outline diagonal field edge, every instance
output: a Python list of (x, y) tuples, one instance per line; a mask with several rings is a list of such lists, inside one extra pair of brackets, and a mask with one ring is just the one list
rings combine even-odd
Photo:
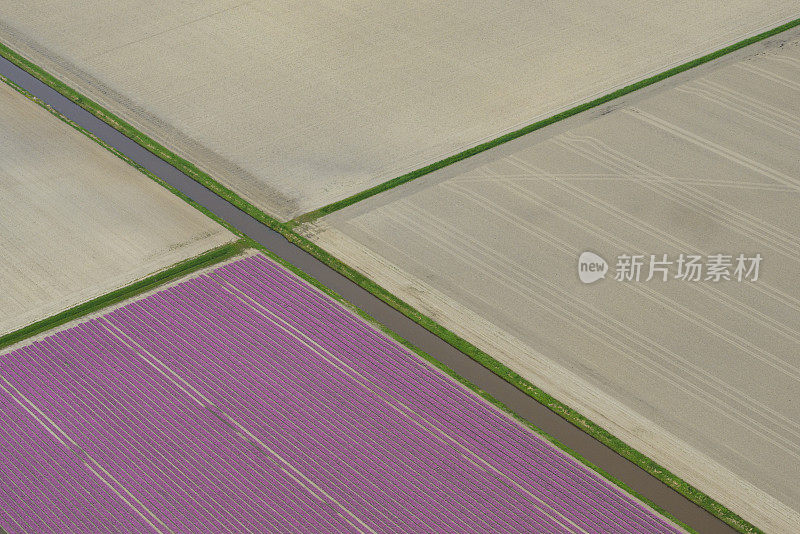
[[(286, 223), (281, 222), (251, 204), (188, 161), (182, 158), (117, 116), (60, 81), (1, 42), (0, 55), (108, 124), (133, 141), (190, 177), (256, 220), (279, 232), (290, 241), (484, 366), (554, 412), (738, 531), (745, 533), (761, 533), (762, 531), (723, 505), (661, 466), (648, 457), (629, 446), (593, 422), (547, 394), (492, 357), (429, 318), (294, 231), (296, 225), (334, 211), (515, 138), (609, 101), (787, 30), (800, 25), (800, 18), (686, 63), (549, 118), (526, 127), (370, 189), (296, 218)], [(202, 210), (208, 215), (219, 219), (206, 210)], [(175, 193), (173, 188), (157, 180)]]
[[(101, 139), (64, 115), (42, 100), (4, 76), (0, 74), (0, 82), (4, 83), (41, 107), (58, 119), (81, 133), (134, 168), (172, 193), (222, 226), (235, 235), (243, 237), (241, 232), (200, 204), (196, 202), (179, 190), (157, 176), (153, 173)], [(0, 55), (2, 55), (2, 43), (0, 43)]]
[(723, 56), (757, 42), (800, 25), (800, 18), (789, 22), (701, 57), (682, 64), (660, 73), (559, 113), (463, 151), (459, 153), (375, 186), (297, 217), (288, 223), (292, 228), (304, 222), (308, 222), (333, 212), (447, 166), (567, 118), (668, 78), (675, 75)]
[[(291, 234), (287, 239), (426, 329), (533, 399), (683, 496), (741, 533), (752, 534), (763, 534), (763, 531), (696, 487), (685, 481), (647, 456), (627, 444), (588, 418), (548, 394), (495, 358), (419, 311), (359, 272), (340, 261), (304, 237)], [(667, 517), (688, 529), (693, 530), (663, 509), (609, 475), (608, 479), (635, 495)], [(455, 373), (427, 355), (431, 362), (450, 373)], [(510, 408), (497, 401), (496, 405), (513, 414)], [(570, 449), (564, 448), (574, 455), (581, 457)]]
[[(551, 410), (692, 501), (741, 532), (757, 533), (761, 531), (725, 507), (627, 445), (594, 423), (553, 398), (490, 356), (432, 320), (292, 230), (293, 224), (282, 223), (244, 200), (189, 162), (176, 155), (106, 110), (0, 43), (0, 54), (10, 61), (111, 126), (126, 136), (255, 219), (280, 233), (288, 240), (396, 309)], [(666, 517), (690, 531), (695, 532), (665, 510), (565, 447), (552, 437), (553, 442), (618, 486), (641, 500)], [(518, 417), (509, 408), (476, 387), (464, 381), (472, 389), (506, 411)], [(463, 381), (456, 373), (428, 355), (423, 355), (426, 359), (452, 376)], [(194, 205), (181, 193), (148, 172), (149, 176)], [(418, 349), (403, 340), (404, 345), (419, 353)], [(210, 212), (201, 208), (208, 216), (220, 220)], [(95, 136), (78, 126), (73, 125), (91, 137)], [(128, 160), (113, 148), (107, 147), (113, 152)], [(61, 115), (54, 110), (50, 110), (56, 117)], [(380, 327), (382, 331), (389, 332), (385, 327)], [(392, 333), (392, 338), (402, 339)], [(519, 418), (533, 428), (531, 424)]]
[(6, 334), (0, 337), (0, 349), (4, 348), (73, 320), (102, 309), (116, 303), (127, 299), (198, 270), (215, 264), (237, 255), (247, 247), (245, 240), (240, 239), (232, 243), (228, 243), (177, 263), (154, 274), (133, 283), (72, 307), (56, 314)]
[[(451, 378), (464, 386), (545, 439), (549, 442), (624, 491), (633, 496), (666, 518), (693, 534), (697, 534), (697, 531), (645, 496), (590, 461), (575, 450), (562, 443), (556, 438), (515, 412), (512, 408), (460, 375), (448, 366), (396, 333), (367, 313), (299, 268), (273, 253), (258, 242), (252, 241), (250, 247), (258, 249), (275, 262), (324, 294), (333, 299), (377, 330), (409, 350), (422, 359)], [(503, 378), (505, 377), (487, 364), (473, 357), (475, 359)], [(753, 526), (753, 529), (745, 532), (762, 533)], [(541, 391), (530, 383), (532, 390)], [(449, 340), (444, 340), (462, 350)], [(428, 326), (418, 321), (424, 328)], [(527, 391), (514, 384), (517, 388)], [(500, 364), (487, 355), (488, 358)], [(387, 295), (391, 295), (380, 288)], [(534, 397), (537, 401), (541, 402), (538, 398)]]
[(449, 376), (515, 419), (619, 488), (636, 498), (664, 517), (692, 533), (696, 531), (650, 500), (571, 449), (543, 430), (516, 413), (512, 409), (389, 329), (369, 315), (306, 273), (276, 255), (259, 243), (247, 237), (204, 207), (189, 198), (180, 191), (162, 180), (93, 134), (65, 116), (43, 101), (1, 75), (0, 80), (45, 109), (58, 119), (79, 131), (127, 163), (146, 175), (237, 235), (245, 238), (186, 260), (148, 278), (82, 304), (18, 330), (0, 338), (0, 349), (17, 343), (35, 335), (113, 305), (181, 278), (205, 267), (220, 263), (238, 254), (246, 248), (256, 248), (294, 274), (333, 299), (375, 328), (413, 352), (422, 359)]
[[(0, 80), (40, 106), (57, 118), (85, 135), (115, 155), (237, 235), (240, 239), (186, 260), (140, 281), (79, 305), (0, 337), (0, 349), (89, 314), (187, 276), (193, 272), (224, 261), (237, 255), (245, 249), (252, 248), (258, 249), (281, 266), (334, 300), (388, 337), (394, 340), (427, 362), (515, 419), (619, 488), (636, 498), (664, 517), (694, 534), (695, 530), (649, 499), (610, 474), (515, 412), (508, 406), (394, 332), (317, 280), (300, 269), (276, 255), (264, 246), (246, 236), (203, 206), (193, 200), (87, 130), (65, 116), (37, 97), (1, 75)], [(0, 534), (6, 533), (0, 527)]]
[(63, 122), (80, 132), (189, 204), (224, 227), (240, 239), (178, 262), (138, 281), (87, 301), (8, 333), (0, 336), (0, 349), (8, 346), (82, 316), (93, 312), (115, 303), (202, 268), (227, 259), (241, 252), (245, 247), (245, 242), (242, 238), (243, 234), (208, 210), (156, 176), (152, 173), (71, 120), (32, 94), (0, 74), (0, 82), (4, 83), (38, 105)]

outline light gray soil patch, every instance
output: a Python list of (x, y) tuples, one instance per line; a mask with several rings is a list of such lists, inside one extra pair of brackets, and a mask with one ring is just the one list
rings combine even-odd
[[(800, 265), (800, 32), (792, 31), (719, 64), (695, 71), (643, 94), (518, 140), (345, 209), (304, 228), (303, 232), (327, 251), (475, 345), (767, 532), (800, 533)], [(762, 254), (763, 260), (757, 282), (614, 281), (615, 260), (620, 254), (666, 255), (673, 259), (680, 254)], [(596, 252), (611, 264), (608, 278), (587, 286), (578, 280), (577, 259), (582, 251)]]
[(0, 41), (194, 164), (273, 217), (288, 220), (587, 101), (798, 17), (797, 2), (790, 0), (707, 0), (691, 4), (637, 0), (598, 0), (587, 3), (539, 2), (391, 2), (191, 0), (176, 2), (79, 0), (45, 0), (33, 3), (6, 2), (0, 17)]
[(107, 150), (4, 83), (0, 84), (0, 336), (121, 287), (235, 239), (233, 234)]

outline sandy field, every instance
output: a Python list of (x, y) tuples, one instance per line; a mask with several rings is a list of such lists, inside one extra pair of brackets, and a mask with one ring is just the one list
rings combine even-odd
[(161, 2), (122, 0), (112, 6), (101, 0), (43, 0), (36, 2), (6, 2), (0, 15), (0, 40), (47, 71), (115, 113), (279, 220), (288, 220), (619, 88), (800, 16), (795, 0), (703, 0), (687, 3), (616, 0), (594, 0), (588, 3), (540, 2), (390, 2), (191, 0)]
[[(303, 228), (303, 232), (327, 251), (475, 345), (767, 532), (800, 533), (800, 249), (800, 31), (792, 31), (720, 62), (688, 72), (659, 86), (545, 129), (342, 210)], [(758, 281), (679, 281), (674, 264), (665, 283), (659, 273), (652, 281), (615, 281), (616, 260), (621, 254), (667, 255), (673, 262), (681, 254), (762, 255)], [(594, 252), (610, 263), (606, 279), (587, 285), (578, 278), (578, 257), (584, 251)]]
[(234, 235), (134, 168), (4, 83), (0, 83), (0, 248), (0, 336), (148, 276), (172, 265), (235, 239)]

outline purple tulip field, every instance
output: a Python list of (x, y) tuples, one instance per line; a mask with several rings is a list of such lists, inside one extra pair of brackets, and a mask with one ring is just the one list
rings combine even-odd
[(260, 254), (240, 259), (179, 283), (0, 356), (0, 447), (8, 462), (0, 467), (0, 525), (8, 533), (158, 532), (163, 533), (289, 532), (322, 533), (520, 532), (537, 533), (682, 532), (678, 527), (404, 348), (313, 287)]

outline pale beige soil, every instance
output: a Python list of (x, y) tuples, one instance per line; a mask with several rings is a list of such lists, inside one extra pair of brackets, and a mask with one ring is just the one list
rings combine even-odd
[(705, 0), (690, 3), (614, 0), (583, 2), (392, 2), (189, 0), (162, 2), (123, 0), (112, 4), (99, 0), (43, 0), (36, 2), (5, 2), (0, 17), (0, 40), (75, 89), (114, 112), (271, 215), (284, 221), (341, 199), (551, 115), (800, 16), (796, 0)]
[[(664, 85), (493, 150), (337, 212), (303, 229), (322, 248), (495, 358), (767, 532), (800, 533), (800, 213), (800, 31), (793, 31), (720, 63), (684, 75)], [(620, 282), (613, 280), (616, 257), (621, 254), (741, 254), (764, 256), (758, 282)], [(588, 249), (611, 263), (608, 279), (583, 285), (577, 277), (578, 255)]]
[(235, 239), (233, 234), (113, 154), (4, 83), (0, 83), (0, 336), (148, 276), (172, 265)]

